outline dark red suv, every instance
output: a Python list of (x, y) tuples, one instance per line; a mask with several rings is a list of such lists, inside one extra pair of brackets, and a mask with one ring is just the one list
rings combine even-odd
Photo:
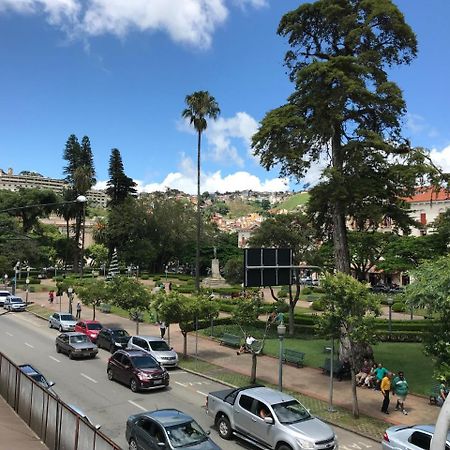
[(161, 388), (168, 386), (169, 382), (169, 375), (167, 371), (159, 365), (157, 361), (145, 351), (137, 350), (118, 350), (108, 359), (107, 373), (109, 381), (116, 380), (129, 386), (132, 391), (135, 392), (142, 390)]

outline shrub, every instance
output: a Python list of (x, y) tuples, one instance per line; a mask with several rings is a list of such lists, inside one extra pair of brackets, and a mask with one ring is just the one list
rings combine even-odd
[(287, 298), (289, 292), (287, 287), (283, 286), (278, 290), (277, 297), (280, 298)]
[(406, 305), (404, 303), (400, 302), (395, 302), (392, 306), (392, 310), (395, 312), (404, 312), (406, 309)]
[(313, 288), (309, 287), (304, 287), (301, 291), (302, 295), (306, 295), (313, 294)]
[(385, 342), (422, 342), (423, 338), (423, 333), (419, 332), (399, 331), (393, 331), (389, 335), (389, 331), (383, 332), (376, 332), (377, 337), (380, 341)]
[(322, 301), (319, 299), (316, 300), (312, 302), (311, 308), (316, 311), (323, 311), (325, 310), (325, 306), (324, 306)]
[(154, 282), (158, 282), (161, 281), (161, 277), (159, 276), (154, 276), (153, 279)]
[(143, 280), (149, 280), (149, 278), (150, 278), (148, 274), (142, 274), (144, 275), (140, 275), (140, 278)]

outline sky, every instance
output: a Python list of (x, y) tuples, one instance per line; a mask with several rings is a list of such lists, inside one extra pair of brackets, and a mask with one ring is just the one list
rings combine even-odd
[[(283, 66), (283, 57), (288, 48), (286, 41), (275, 33), (280, 17), (304, 2), (289, 0), (0, 0), (0, 169), (12, 168), (15, 174), (25, 170), (36, 171), (47, 177), (63, 178), (63, 149), (69, 135), (74, 134), (80, 139), (85, 135), (90, 137), (99, 188), (106, 185), (111, 148), (119, 148), (126, 173), (137, 182), (140, 191), (164, 190), (169, 187), (192, 193), (196, 192), (196, 135), (181, 118), (186, 95), (206, 89), (218, 102), (222, 113), (216, 122), (209, 122), (203, 141), (201, 191), (220, 192), (248, 189), (274, 191), (290, 189), (301, 190), (301, 183), (280, 178), (278, 170), (265, 171), (251, 153), (250, 140), (266, 112), (283, 104), (293, 89)], [(430, 149), (433, 160), (450, 173), (450, 92), (449, 87), (450, 0), (394, 0), (418, 36), (419, 55), (410, 66), (392, 69), (390, 76), (403, 89), (408, 108), (404, 123), (404, 133), (414, 145)], [(313, 183), (318, 180), (319, 169), (314, 167), (301, 182)]]

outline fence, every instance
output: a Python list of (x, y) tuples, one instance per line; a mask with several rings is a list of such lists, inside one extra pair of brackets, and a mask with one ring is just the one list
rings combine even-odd
[(46, 390), (35, 381), (26, 375), (8, 358), (0, 352), (0, 394), (24, 421), (41, 439), (50, 450), (120, 450), (119, 446), (56, 396)]

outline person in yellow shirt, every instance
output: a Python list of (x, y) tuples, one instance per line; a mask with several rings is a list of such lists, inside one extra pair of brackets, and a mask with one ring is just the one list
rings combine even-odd
[(392, 373), (388, 372), (383, 378), (380, 385), (380, 389), (382, 393), (383, 397), (383, 401), (381, 409), (381, 413), (382, 412), (386, 414), (389, 414), (388, 409), (390, 401), (389, 394), (390, 394), (391, 386)]

